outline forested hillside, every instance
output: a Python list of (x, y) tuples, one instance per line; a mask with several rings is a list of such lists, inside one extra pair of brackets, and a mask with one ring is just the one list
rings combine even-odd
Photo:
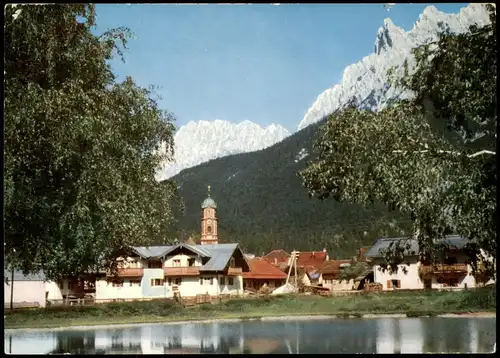
[[(178, 215), (179, 219), (177, 226), (168, 236), (184, 240), (190, 235), (199, 236), (200, 230), (201, 203), (207, 195), (207, 185), (211, 185), (211, 195), (218, 203), (219, 233), (221, 242), (239, 242), (247, 251), (258, 254), (280, 247), (290, 250), (309, 250), (327, 248), (331, 257), (345, 257), (353, 255), (356, 249), (363, 245), (371, 244), (376, 237), (381, 234), (396, 235), (401, 234), (400, 229), (408, 229), (408, 220), (404, 220), (395, 213), (391, 213), (381, 206), (375, 206), (364, 208), (357, 205), (341, 204), (333, 200), (320, 201), (309, 197), (296, 173), (311, 159), (313, 142), (316, 132), (324, 120), (300, 131), (271, 147), (260, 151), (229, 156), (217, 159), (183, 171), (172, 179), (178, 184), (180, 193), (184, 206), (184, 213)], [(306, 152), (311, 154), (300, 159)], [(397, 221), (399, 225), (393, 225)]]

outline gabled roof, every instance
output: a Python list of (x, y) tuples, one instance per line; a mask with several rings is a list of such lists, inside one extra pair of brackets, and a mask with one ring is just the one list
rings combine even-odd
[(248, 261), (250, 268), (250, 272), (243, 273), (243, 279), (286, 279), (287, 275), (283, 272), (265, 260), (260, 258), (255, 258)]
[(199, 247), (208, 252), (210, 256), (210, 260), (201, 267), (199, 271), (220, 271), (224, 270), (231, 257), (237, 248), (239, 251), (238, 244), (234, 243), (235, 244), (223, 244), (201, 245), (196, 245), (197, 249)]
[(311, 252), (300, 252), (297, 261), (297, 267), (312, 268), (319, 269), (324, 262), (325, 262), (327, 257), (327, 253), (323, 251), (319, 251), (315, 252)]
[(190, 245), (185, 243), (181, 243), (170, 247), (163, 255), (164, 256), (165, 256), (171, 253), (175, 250), (184, 248), (202, 257), (210, 257), (210, 253), (206, 251), (203, 247), (207, 245)]
[(319, 268), (319, 272), (323, 274), (337, 274), (341, 272), (341, 265), (346, 264), (350, 264), (350, 260), (328, 260), (330, 261), (325, 261), (321, 267)]
[(168, 246), (152, 246), (144, 247), (146, 246), (136, 247), (132, 247), (132, 250), (138, 254), (140, 256), (146, 259), (163, 257), (167, 251), (171, 249), (173, 247), (170, 245)]
[(200, 271), (223, 271), (227, 265), (234, 252), (239, 248), (237, 243), (218, 244), (208, 245), (190, 245), (183, 243), (177, 244), (178, 245), (142, 247), (133, 247), (132, 250), (145, 259), (157, 258), (161, 258), (179, 248), (185, 248), (202, 257), (210, 258), (200, 269)]
[(305, 275), (306, 273), (308, 277), (312, 280), (320, 279), (318, 278), (322, 275), (317, 271), (313, 271), (307, 272), (306, 270)]
[(290, 254), (285, 251), (281, 249), (277, 249), (279, 250), (273, 250), (267, 254), (262, 257), (263, 259), (271, 264), (275, 265), (279, 265), (280, 263), (287, 262), (290, 256)]
[[(399, 238), (381, 238), (375, 241), (374, 245), (365, 253), (365, 257), (382, 257), (383, 253), (382, 251), (388, 249), (391, 243), (399, 241), (403, 245), (410, 244), (410, 249), (405, 250), (405, 256), (411, 256), (418, 255), (419, 250), (419, 246), (417, 240), (412, 237), (401, 237)], [(436, 240), (436, 243), (441, 243), (455, 249), (462, 249), (468, 241), (464, 238), (457, 235), (448, 235), (444, 239)]]

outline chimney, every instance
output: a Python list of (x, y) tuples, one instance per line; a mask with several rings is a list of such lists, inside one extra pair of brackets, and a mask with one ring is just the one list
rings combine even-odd
[(326, 248), (323, 248), (324, 249), (322, 250), (325, 254), (327, 252)]
[(277, 258), (274, 258), (274, 264), (277, 265)]

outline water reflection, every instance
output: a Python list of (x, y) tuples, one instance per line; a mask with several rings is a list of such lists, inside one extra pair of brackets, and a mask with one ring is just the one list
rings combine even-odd
[(54, 354), (62, 353), (83, 354), (201, 354), (205, 353), (234, 354), (240, 353), (265, 354), (278, 353), (291, 354), (338, 353), (405, 353), (448, 352), (475, 353), (490, 352), (496, 339), (496, 318), (409, 318), (401, 319), (381, 318), (376, 319), (319, 320), (305, 321), (246, 322), (230, 323), (151, 325), (145, 325), (127, 328), (84, 330), (5, 333), (4, 338), (6, 353), (20, 354), (33, 354), (37, 353)]

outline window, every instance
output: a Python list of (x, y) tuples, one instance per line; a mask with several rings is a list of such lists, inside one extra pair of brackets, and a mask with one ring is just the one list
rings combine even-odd
[(437, 279), (437, 283), (441, 284), (445, 287), (457, 287), (459, 284), (459, 278), (452, 278), (454, 277), (448, 278), (438, 277)]
[(168, 278), (168, 286), (172, 286), (172, 278)]
[(401, 286), (401, 281), (399, 280), (394, 279), (392, 280), (388, 280), (387, 283), (387, 288), (389, 289), (393, 288), (393, 289), (402, 287)]
[(211, 234), (210, 233), (212, 232), (212, 230), (211, 226), (207, 226), (207, 233)]
[(228, 277), (228, 284), (229, 286), (233, 286), (234, 282), (234, 281), (233, 277)]
[(123, 280), (113, 280), (112, 283), (112, 287), (123, 287)]
[(188, 261), (188, 266), (191, 267), (195, 265), (195, 258), (189, 258)]
[(213, 277), (203, 277), (205, 278), (200, 278), (200, 285), (213, 285)]
[(130, 287), (138, 286), (139, 288), (141, 285), (141, 280), (130, 280), (129, 283)]
[(163, 286), (163, 279), (151, 279), (151, 286)]
[(180, 286), (182, 282), (182, 279), (180, 278), (176, 278), (175, 280), (175, 284), (178, 286)]
[(230, 267), (233, 268), (235, 267), (235, 261), (234, 257), (231, 257), (230, 260)]
[(174, 259), (173, 262), (173, 267), (181, 267), (181, 260), (179, 259)]
[(220, 277), (220, 285), (225, 285), (225, 277)]

